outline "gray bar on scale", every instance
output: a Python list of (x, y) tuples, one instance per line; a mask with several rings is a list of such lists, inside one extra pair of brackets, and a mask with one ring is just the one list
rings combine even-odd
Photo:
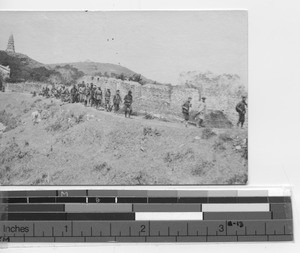
[(147, 190), (118, 190), (117, 192), (117, 196), (120, 197), (147, 197), (148, 195), (148, 194)]
[(152, 237), (146, 237), (146, 242), (176, 242), (176, 237), (174, 236), (164, 236), (154, 237), (150, 236)]
[(86, 237), (86, 242), (115, 242), (115, 237)]
[(273, 214), (273, 219), (292, 219), (292, 207), (291, 203), (273, 203), (269, 205)]
[(238, 191), (236, 190), (216, 190), (214, 191), (208, 191), (208, 197), (234, 197), (238, 196)]
[(150, 197), (161, 197), (159, 198), (167, 197), (176, 197), (178, 196), (177, 191), (173, 190), (166, 190), (168, 191), (164, 190), (150, 190), (147, 193), (149, 198)]
[(251, 241), (268, 241), (268, 237), (265, 235), (259, 235), (257, 236), (238, 236), (238, 241), (244, 241), (242, 242)]
[(83, 237), (55, 237), (55, 242), (85, 242), (85, 238)]
[(88, 190), (88, 197), (117, 197), (118, 195), (118, 191), (116, 190)]
[(177, 194), (179, 198), (180, 197), (191, 197), (189, 198), (198, 197), (207, 197), (208, 195), (208, 191), (190, 190), (180, 190), (180, 192), (179, 190)]
[(127, 243), (132, 242), (145, 242), (146, 240), (146, 238), (144, 237), (135, 237), (131, 236), (133, 237), (116, 237), (116, 242), (129, 242)]
[(111, 204), (107, 203), (93, 204), (71, 204), (67, 203), (66, 205), (65, 203), (65, 212), (70, 213), (90, 213), (94, 212), (109, 213), (121, 212), (123, 213), (132, 212), (132, 204), (115, 204), (117, 203)]
[(293, 241), (293, 235), (269, 235), (269, 241)]
[(178, 242), (206, 242), (206, 236), (178, 236), (177, 239)]
[(54, 237), (25, 237), (25, 242), (54, 242)]
[(210, 242), (234, 242), (238, 241), (237, 236), (207, 236), (207, 241)]
[(201, 205), (199, 204), (133, 204), (133, 208), (134, 212), (200, 212), (201, 210)]
[(266, 220), (271, 219), (271, 212), (203, 212), (203, 220), (263, 220), (261, 219)]
[(17, 242), (21, 242), (22, 243), (23, 242), (24, 244), (25, 240), (25, 237), (18, 237), (10, 236), (12, 237), (8, 237), (10, 238), (10, 242), (17, 243)]

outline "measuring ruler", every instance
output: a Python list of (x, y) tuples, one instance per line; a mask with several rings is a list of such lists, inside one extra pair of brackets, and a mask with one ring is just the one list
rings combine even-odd
[(212, 190), (208, 191), (198, 190), (192, 191), (182, 190), (178, 191), (162, 190), (58, 190), (48, 191), (9, 191), (1, 192), (0, 209), (1, 216), (0, 225), (0, 242), (7, 242), (210, 242), (265, 241), (293, 241), (293, 229), (292, 210), (290, 193), (267, 190)]

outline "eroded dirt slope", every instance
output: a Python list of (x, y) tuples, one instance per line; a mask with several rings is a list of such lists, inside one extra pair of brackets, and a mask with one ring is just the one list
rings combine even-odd
[[(80, 104), (63, 104), (55, 99), (46, 99), (42, 97), (33, 97), (29, 94), (15, 93), (0, 93), (0, 121), (5, 127), (4, 132), (0, 133), (0, 184), (5, 185), (127, 185), (146, 184), (238, 184), (247, 182), (247, 149), (245, 141), (248, 131), (239, 129), (223, 129), (205, 128), (199, 129), (192, 126), (186, 128), (180, 122), (167, 122), (156, 120), (151, 120), (138, 116), (128, 119), (121, 115), (99, 111), (93, 108), (87, 108)], [(34, 125), (30, 115), (39, 108), (42, 109), (42, 118), (40, 123)]]

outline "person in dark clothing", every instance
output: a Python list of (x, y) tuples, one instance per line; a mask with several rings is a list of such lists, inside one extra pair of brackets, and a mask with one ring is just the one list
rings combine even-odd
[(239, 102), (236, 106), (236, 111), (238, 112), (239, 116), (238, 123), (237, 121), (237, 126), (241, 125), (241, 127), (242, 129), (245, 121), (245, 119), (246, 109), (248, 105), (247, 106), (246, 100), (246, 96), (242, 96), (242, 101)]
[(111, 94), (110, 89), (107, 89), (105, 93), (105, 107), (106, 111), (110, 111), (110, 100)]
[(85, 106), (89, 106), (90, 98), (90, 86), (88, 83), (85, 89), (85, 99), (84, 104)]
[(75, 83), (71, 89), (70, 93), (71, 97), (71, 101), (69, 102), (74, 103), (76, 102), (76, 100), (77, 90), (75, 85)]
[(95, 103), (95, 88), (93, 84), (94, 83), (91, 83), (90, 90), (90, 105), (92, 108)]
[(191, 102), (192, 98), (190, 96), (187, 101), (182, 105), (182, 111), (185, 123), (186, 128), (188, 126), (189, 116), (190, 109), (192, 105), (191, 106)]
[(132, 104), (133, 102), (132, 93), (130, 90), (127, 95), (124, 97), (124, 101), (125, 117), (129, 116), (128, 117), (129, 119), (132, 112)]
[(97, 110), (101, 105), (102, 103), (102, 92), (101, 87), (97, 87), (99, 88), (95, 91), (96, 105)]
[(117, 89), (116, 93), (113, 98), (114, 110), (116, 114), (119, 110), (120, 103), (122, 102), (121, 96), (120, 95), (120, 91), (118, 90)]

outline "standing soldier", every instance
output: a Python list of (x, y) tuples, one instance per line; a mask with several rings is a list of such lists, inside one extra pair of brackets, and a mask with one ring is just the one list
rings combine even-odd
[(96, 94), (97, 88), (96, 84), (93, 88), (93, 90), (92, 95), (93, 93), (92, 99), (93, 105), (91, 105), (97, 107), (97, 103)]
[(76, 100), (76, 96), (77, 90), (75, 85), (75, 83), (71, 89), (70, 93), (71, 97), (70, 103), (74, 103)]
[(91, 83), (90, 88), (90, 99), (89, 103), (91, 107), (93, 107), (94, 101), (94, 88), (93, 83)]
[(83, 84), (82, 95), (82, 102), (81, 103), (85, 104), (86, 98), (86, 89), (87, 89), (85, 84)]
[(237, 124), (238, 128), (240, 123), (242, 129), (245, 121), (246, 107), (248, 106), (246, 102), (246, 96), (242, 96), (242, 101), (239, 102), (236, 106), (236, 111), (238, 112), (239, 116), (238, 122)]
[(182, 105), (182, 111), (185, 123), (186, 128), (188, 126), (189, 116), (190, 109), (192, 105), (191, 102), (192, 98), (190, 96), (187, 101)]
[(46, 86), (45, 91), (45, 97), (48, 98), (50, 97), (50, 90), (48, 86)]
[(96, 102), (96, 107), (97, 109), (101, 106), (102, 102), (102, 91), (100, 85), (95, 92)]
[(42, 88), (41, 94), (42, 96), (46, 96), (46, 87), (44, 85)]
[(198, 107), (198, 111), (196, 117), (196, 126), (199, 127), (204, 127), (203, 122), (205, 117), (206, 111), (206, 104), (205, 102), (206, 98), (204, 97), (202, 97), (200, 103)]
[(68, 86), (65, 90), (65, 95), (64, 102), (70, 102), (70, 91)]
[(55, 95), (55, 88), (53, 84), (51, 87), (50, 93), (50, 97), (54, 97)]
[(90, 97), (90, 88), (89, 84), (87, 84), (85, 92), (85, 106), (88, 106), (89, 105)]
[(79, 90), (79, 102), (82, 103), (83, 102), (83, 98), (84, 86), (82, 85), (80, 85)]
[(110, 89), (107, 89), (105, 93), (105, 107), (106, 111), (109, 111), (110, 109), (110, 100), (111, 94)]
[(64, 102), (66, 101), (67, 91), (67, 87), (66, 89), (65, 85), (62, 85), (61, 96), (61, 101)]
[(132, 112), (132, 104), (133, 102), (132, 93), (130, 90), (127, 95), (124, 98), (124, 102), (125, 116), (126, 118), (128, 114), (129, 119)]
[(120, 95), (120, 91), (118, 90), (117, 89), (116, 93), (113, 98), (114, 110), (116, 114), (119, 110), (120, 103), (122, 102), (121, 96)]

